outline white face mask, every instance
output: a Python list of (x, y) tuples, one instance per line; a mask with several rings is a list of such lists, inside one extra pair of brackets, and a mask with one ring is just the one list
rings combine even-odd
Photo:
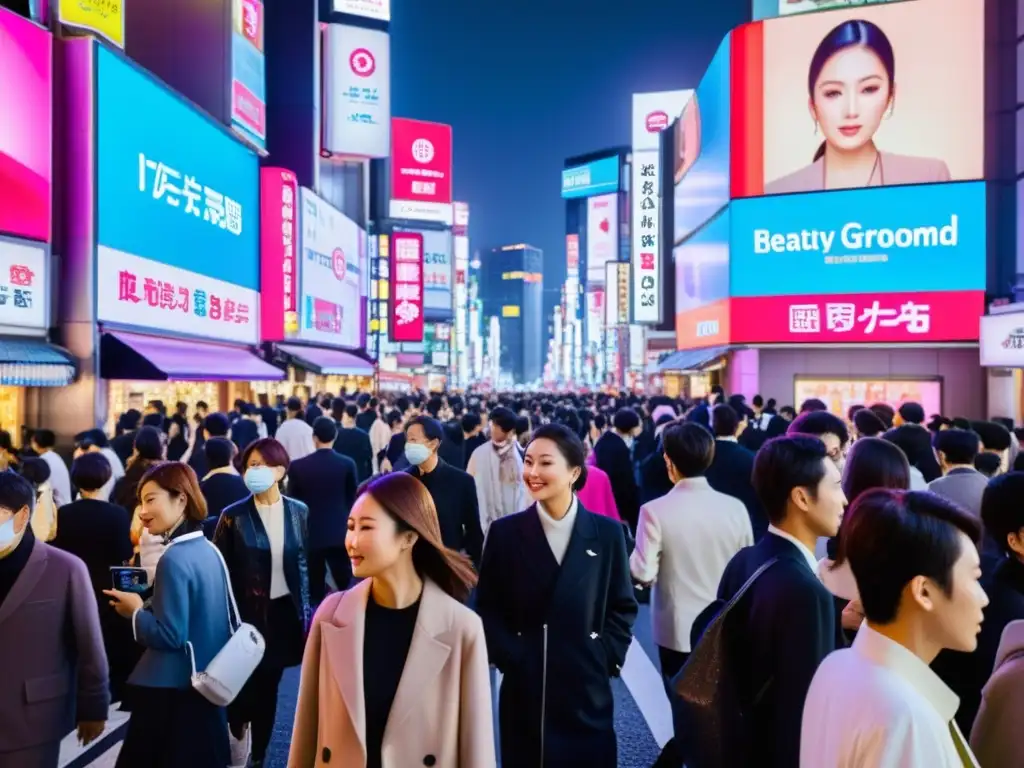
[(4, 557), (17, 547), (24, 535), (25, 531), (24, 528), (20, 533), (15, 530), (15, 516), (10, 519), (0, 526), (0, 557)]

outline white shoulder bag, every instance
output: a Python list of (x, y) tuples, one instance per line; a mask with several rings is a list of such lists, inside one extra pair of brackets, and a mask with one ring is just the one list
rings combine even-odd
[(224, 707), (234, 701), (261, 661), (265, 652), (265, 640), (254, 626), (242, 622), (231, 586), (230, 574), (220, 550), (211, 542), (206, 542), (216, 553), (223, 567), (228, 604), (229, 618), (232, 635), (227, 643), (215, 656), (203, 672), (197, 672), (192, 644), (188, 642), (186, 646), (191, 666), (191, 686), (206, 699), (217, 706)]

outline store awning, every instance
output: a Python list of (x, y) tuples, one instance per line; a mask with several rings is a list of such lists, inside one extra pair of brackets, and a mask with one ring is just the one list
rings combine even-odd
[(66, 386), (74, 380), (76, 373), (76, 366), (72, 355), (61, 348), (41, 340), (29, 339), (0, 339), (0, 386)]
[(101, 340), (101, 374), (103, 378), (129, 380), (174, 380), (197, 381), (232, 380), (282, 380), (286, 375), (284, 371), (264, 361), (247, 348), (213, 343), (157, 337), (117, 331), (104, 333)]
[(374, 365), (352, 353), (341, 350), (297, 345), (278, 344), (277, 349), (292, 358), (304, 368), (313, 372), (324, 375), (342, 375), (372, 377), (374, 373)]
[(657, 366), (659, 372), (679, 372), (700, 371), (703, 367), (729, 352), (732, 347), (726, 346), (719, 346), (704, 349), (690, 350), (681, 350), (669, 355), (662, 361)]

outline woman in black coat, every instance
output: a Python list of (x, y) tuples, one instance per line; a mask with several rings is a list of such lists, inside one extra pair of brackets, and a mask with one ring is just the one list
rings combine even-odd
[(625, 538), (620, 524), (580, 507), (574, 492), (585, 484), (584, 448), (578, 437), (562, 425), (545, 425), (536, 430), (526, 452), (523, 477), (536, 503), (524, 512), (500, 518), (491, 524), (481, 563), (476, 605), (483, 622), (491, 661), (503, 674), (499, 708), (502, 767), (507, 768), (556, 768), (585, 765), (589, 768), (614, 768), (617, 764), (617, 746), (613, 723), (613, 699), (610, 678), (619, 675), (632, 637), (632, 626), (638, 610), (630, 578)]

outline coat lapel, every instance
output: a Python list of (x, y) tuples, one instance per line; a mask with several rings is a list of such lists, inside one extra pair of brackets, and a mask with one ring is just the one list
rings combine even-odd
[(598, 535), (592, 514), (579, 503), (568, 547), (563, 560), (553, 594), (550, 609), (553, 613), (557, 611), (559, 606), (574, 599), (576, 590), (580, 583), (592, 576), (596, 567), (605, 559), (598, 545)]
[(451, 653), (451, 646), (440, 638), (451, 629), (452, 613), (446, 594), (433, 581), (425, 580), (416, 625), (403, 672), (390, 712), (384, 735), (383, 742), (387, 744), (390, 737), (401, 738), (403, 723), (413, 711), (422, 707), (421, 698), (423, 690), (430, 688), (445, 666)]
[(343, 594), (331, 622), (322, 623), (323, 645), (326, 650), (335, 682), (340, 691), (365, 757), (366, 752), (365, 733), (366, 729), (365, 714), (363, 655), (366, 603), (371, 582), (368, 578)]
[(4, 623), (24, 602), (32, 592), (45, 570), (48, 557), (45, 546), (40, 541), (36, 540), (33, 545), (33, 549), (24, 567), (12, 587), (5, 600), (0, 605), (0, 626)]

